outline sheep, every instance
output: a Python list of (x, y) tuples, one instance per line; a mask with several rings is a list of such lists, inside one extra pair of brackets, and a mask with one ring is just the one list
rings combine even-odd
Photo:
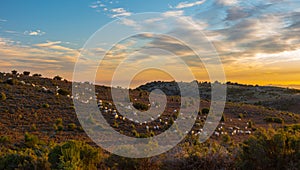
[(119, 117), (116, 113), (115, 118), (116, 119)]
[(219, 136), (220, 134), (220, 133), (215, 131), (214, 134), (214, 135)]
[(23, 85), (27, 84), (23, 81), (21, 81), (19, 82)]
[(48, 90), (46, 87), (42, 87), (42, 91), (45, 92), (49, 91)]
[(165, 122), (166, 125), (168, 125), (168, 122)]
[(247, 135), (251, 134), (251, 131), (247, 130), (249, 131), (245, 131), (245, 134), (249, 134)]
[(149, 126), (146, 126), (146, 129), (149, 130)]

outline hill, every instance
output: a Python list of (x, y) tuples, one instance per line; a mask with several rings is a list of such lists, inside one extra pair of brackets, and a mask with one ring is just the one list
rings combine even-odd
[[(52, 140), (61, 142), (73, 139), (85, 141), (92, 143), (81, 127), (75, 112), (73, 102), (74, 97), (71, 95), (72, 83), (66, 80), (44, 78), (37, 76), (14, 75), (7, 73), (0, 73), (0, 92), (4, 95), (6, 99), (0, 102), (0, 116), (1, 114), (0, 126), (1, 130), (0, 135), (7, 135), (11, 137), (13, 143), (22, 141), (24, 132), (29, 132), (34, 134), (47, 141)], [(212, 139), (217, 140), (223, 134), (229, 134), (233, 140), (240, 141), (248, 138), (248, 135), (260, 127), (266, 128), (270, 126), (279, 127), (300, 122), (299, 115), (291, 112), (281, 111), (275, 109), (252, 105), (254, 101), (250, 95), (244, 95), (253, 92), (253, 96), (257, 93), (264, 92), (260, 100), (265, 99), (273, 93), (283, 96), (295, 95), (296, 92), (286, 89), (271, 87), (247, 86), (235, 85), (229, 84), (228, 91), (229, 98), (224, 111), (224, 116), (225, 120), (221, 122)], [(134, 122), (120, 116), (117, 119), (112, 112), (115, 108), (110, 94), (111, 88), (103, 86), (96, 86), (97, 100), (102, 100), (105, 107), (102, 107), (103, 114), (107, 120), (116, 130), (129, 136), (136, 136), (140, 137), (159, 134), (170, 127), (172, 121), (176, 120), (176, 113), (174, 112), (180, 105), (180, 98), (173, 86), (174, 82), (152, 82), (130, 91), (130, 96), (133, 103), (151, 104), (148, 102), (149, 92), (155, 88), (159, 88), (167, 92), (167, 98), (168, 102), (167, 107), (163, 114), (150, 123)], [(189, 133), (196, 135), (202, 131), (202, 127), (206, 118), (205, 109), (210, 107), (209, 95), (210, 87), (210, 83), (200, 83), (199, 88), (203, 93), (199, 112), (195, 126)], [(239, 99), (233, 100), (235, 96), (239, 96)], [(203, 94), (208, 96), (203, 98)]]

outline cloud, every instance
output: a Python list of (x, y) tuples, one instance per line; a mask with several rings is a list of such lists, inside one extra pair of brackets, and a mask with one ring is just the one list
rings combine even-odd
[(163, 16), (167, 17), (174, 16), (181, 16), (185, 13), (184, 12), (183, 10), (178, 10), (176, 11), (168, 11), (164, 13), (163, 12)]
[(60, 42), (48, 42), (43, 45), (39, 46), (32, 46), (20, 44), (16, 44), (13, 40), (2, 38), (0, 36), (0, 68), (6, 71), (14, 69), (23, 70), (28, 70), (34, 72), (40, 73), (46, 76), (51, 76), (59, 74), (70, 79), (72, 75), (74, 64), (79, 53), (76, 49), (71, 49), (67, 51), (55, 50), (57, 49), (51, 48)]
[(40, 30), (35, 30), (37, 31), (26, 31), (25, 30), (24, 35), (35, 36), (41, 36), (45, 34), (46, 34), (46, 33)]
[(7, 20), (5, 19), (1, 19), (0, 17), (0, 22), (7, 22)]
[(111, 16), (113, 18), (120, 17), (129, 16), (133, 13), (127, 11), (123, 8), (116, 8), (112, 9), (109, 11), (113, 13)]
[(47, 41), (46, 43), (34, 44), (33, 46), (45, 48), (50, 49), (63, 51), (67, 51), (71, 52), (75, 50), (73, 49), (59, 45), (63, 42), (59, 41), (53, 41), (55, 42), (50, 41)]
[(226, 6), (233, 6), (238, 4), (239, 2), (239, 0), (218, 0), (216, 1), (217, 3), (218, 4)]
[(178, 4), (175, 8), (178, 9), (188, 8), (191, 7), (203, 4), (203, 2), (204, 4), (206, 0), (201, 0), (203, 1), (197, 1), (190, 3), (186, 1), (187, 2), (182, 2)]

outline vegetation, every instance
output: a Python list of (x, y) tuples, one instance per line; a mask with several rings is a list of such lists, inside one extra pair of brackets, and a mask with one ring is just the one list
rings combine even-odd
[(58, 92), (59, 94), (64, 96), (69, 95), (70, 95), (70, 92), (66, 90), (62, 89), (59, 89)]
[(3, 101), (7, 100), (5, 99), (7, 98), (5, 93), (3, 92), (1, 92), (0, 95), (1, 100)]
[(30, 74), (30, 72), (29, 71), (25, 71), (22, 73), (26, 76), (29, 76)]
[[(298, 169), (300, 166), (300, 128), (299, 124), (295, 124), (276, 130), (270, 128), (269, 130), (259, 129), (245, 141), (240, 144), (233, 143), (229, 135), (224, 135), (220, 144), (208, 141), (204, 143), (197, 142), (198, 138), (192, 135), (185, 138), (184, 142), (180, 143), (176, 148), (181, 148), (171, 151), (172, 156), (168, 156), (168, 152), (152, 158), (134, 159), (121, 157), (113, 154), (109, 155), (99, 148), (94, 147), (82, 142), (71, 140), (60, 144), (50, 143), (46, 144), (33, 134), (25, 133), (24, 140), (25, 147), (17, 147), (9, 148), (1, 147), (0, 152), (0, 169), (78, 169), (82, 170), (105, 169), (160, 169), (172, 169), (176, 170), (183, 169)], [(9, 141), (8, 139), (1, 137), (0, 142)], [(60, 119), (56, 123), (61, 124)], [(138, 136), (136, 131), (132, 131)]]
[(239, 164), (240, 168), (245, 169), (298, 169), (300, 166), (300, 130), (292, 132), (282, 130), (276, 131), (273, 129), (267, 130), (260, 129), (260, 130), (243, 143), (239, 155)]
[(143, 111), (145, 111), (149, 109), (148, 105), (143, 103), (135, 102), (137, 103), (133, 103), (133, 106), (137, 109)]
[(274, 123), (278, 123), (282, 124), (284, 121), (282, 118), (276, 117), (266, 117), (264, 120), (267, 122)]
[(209, 109), (207, 108), (203, 108), (201, 112), (203, 114), (208, 114), (209, 113)]
[(57, 75), (58, 76), (56, 76), (52, 79), (55, 80), (61, 81), (62, 79), (62, 77), (61, 77)]

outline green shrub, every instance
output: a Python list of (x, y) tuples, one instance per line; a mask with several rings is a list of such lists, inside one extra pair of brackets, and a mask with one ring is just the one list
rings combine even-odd
[(34, 159), (31, 156), (27, 155), (21, 155), (17, 153), (11, 153), (13, 154), (8, 154), (0, 158), (0, 169), (6, 169), (10, 170), (19, 169), (34, 169), (35, 165), (34, 163)]
[(22, 73), (26, 76), (29, 76), (30, 74), (30, 72), (29, 71), (25, 71)]
[(243, 113), (239, 113), (238, 118), (244, 118), (245, 117)]
[(6, 94), (3, 92), (1, 92), (0, 95), (1, 100), (4, 101), (7, 99)]
[(34, 76), (32, 77), (41, 77), (43, 75), (36, 73), (32, 75)]
[(251, 119), (250, 121), (249, 119), (248, 124), (248, 128), (253, 128), (254, 124)]
[(62, 118), (57, 118), (56, 121), (56, 125), (60, 125), (64, 123), (63, 122)]
[(30, 129), (33, 131), (36, 131), (37, 129), (36, 124), (32, 124)]
[(209, 111), (211, 111), (207, 108), (203, 108), (201, 112), (203, 114), (209, 114)]
[(44, 108), (49, 108), (50, 107), (49, 104), (46, 103), (41, 106)]
[(90, 170), (97, 169), (97, 164), (101, 163), (101, 156), (99, 150), (96, 149), (87, 144), (81, 142), (73, 141), (68, 141), (62, 145), (58, 145), (53, 148), (50, 152), (48, 156), (49, 157), (48, 159), (51, 164), (51, 168), (56, 169), (83, 169)]
[(54, 77), (53, 80), (57, 80), (61, 81), (62, 79), (62, 77), (61, 77), (57, 75), (57, 76)]
[(137, 138), (141, 137), (140, 136), (140, 135), (136, 130), (132, 130), (132, 135)]
[(73, 130), (76, 129), (77, 126), (75, 125), (77, 124), (71, 123), (69, 125), (68, 123), (68, 128), (69, 130)]
[(10, 85), (15, 85), (19, 82), (15, 79), (9, 79), (5, 81), (7, 82), (6, 83)]
[(147, 104), (136, 102), (138, 103), (133, 103), (133, 106), (137, 109), (143, 111), (145, 111), (149, 109), (148, 105)]
[(223, 112), (221, 119), (221, 122), (225, 122), (225, 116)]
[(26, 132), (24, 136), (25, 144), (26, 146), (31, 148), (35, 147), (40, 144), (41, 144), (41, 142), (38, 137), (34, 135), (27, 132)]
[(263, 119), (267, 122), (274, 123), (280, 123), (281, 124), (285, 121), (281, 118), (277, 117), (267, 117)]
[(70, 92), (66, 90), (60, 89), (58, 91), (59, 94), (65, 96), (70, 95)]
[(10, 143), (11, 139), (9, 136), (1, 136), (0, 138), (0, 142), (1, 144), (5, 144)]
[(299, 131), (291, 133), (281, 129), (277, 131), (270, 129), (268, 131), (260, 129), (255, 132), (248, 140), (244, 141), (241, 147), (241, 150), (238, 156), (238, 164), (239, 168), (244, 169), (296, 169), (300, 167), (300, 135)]
[(16, 75), (18, 71), (14, 70), (11, 71), (13, 75)]

